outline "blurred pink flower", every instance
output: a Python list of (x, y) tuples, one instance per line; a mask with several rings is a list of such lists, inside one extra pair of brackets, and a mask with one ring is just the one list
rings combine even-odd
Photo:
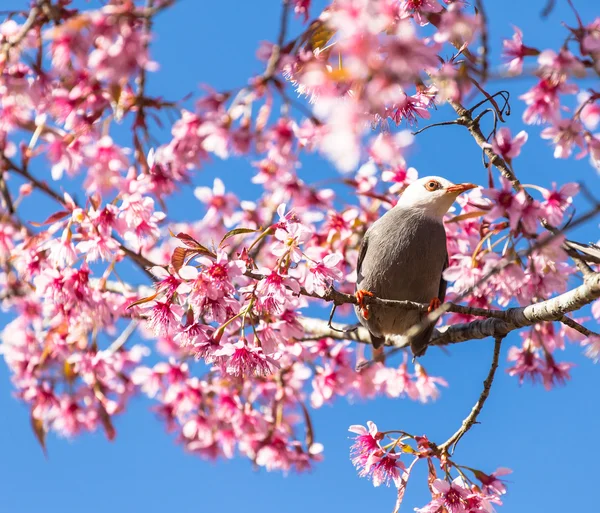
[(513, 138), (511, 134), (510, 129), (506, 127), (501, 127), (496, 133), (492, 141), (492, 150), (499, 155), (508, 160), (511, 160), (519, 155), (522, 147), (528, 139), (528, 135), (526, 131), (522, 130)]

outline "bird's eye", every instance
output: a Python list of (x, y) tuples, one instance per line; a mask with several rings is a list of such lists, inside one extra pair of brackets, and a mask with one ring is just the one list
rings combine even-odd
[(441, 184), (437, 181), (433, 180), (429, 180), (424, 186), (428, 191), (432, 192), (441, 188)]

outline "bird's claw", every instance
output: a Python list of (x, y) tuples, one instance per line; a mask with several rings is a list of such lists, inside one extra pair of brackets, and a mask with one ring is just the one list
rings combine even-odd
[(356, 290), (355, 296), (357, 300), (358, 305), (361, 310), (361, 315), (365, 318), (363, 319), (368, 319), (370, 314), (367, 307), (364, 303), (365, 296), (374, 297), (373, 293), (363, 289)]
[(442, 305), (441, 300), (437, 297), (432, 299), (431, 300), (428, 307), (428, 313), (430, 313), (437, 309)]

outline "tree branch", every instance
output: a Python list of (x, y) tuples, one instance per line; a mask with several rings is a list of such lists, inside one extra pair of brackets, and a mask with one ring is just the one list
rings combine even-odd
[[(494, 316), (483, 320), (478, 320), (446, 327), (437, 331), (432, 338), (430, 345), (444, 345), (491, 337), (504, 337), (512, 331), (541, 322), (560, 321), (588, 336), (592, 336), (596, 334), (564, 316), (568, 313), (575, 311), (599, 298), (600, 298), (600, 274), (596, 273), (586, 281), (583, 285), (550, 299), (524, 307), (513, 308), (502, 311), (494, 311)], [(366, 328), (359, 327), (356, 331), (348, 333), (340, 333), (328, 327), (325, 320), (310, 318), (302, 318), (300, 322), (312, 339), (328, 337), (336, 339), (353, 340), (357, 342), (371, 344), (369, 332)], [(400, 349), (408, 346), (408, 341), (403, 337), (388, 337), (385, 344)], [(399, 312), (412, 307), (411, 302), (395, 302)], [(453, 304), (452, 308), (460, 307), (464, 313), (468, 313), (469, 307)], [(308, 336), (303, 340), (309, 340)]]
[(558, 296), (526, 307), (514, 308), (507, 310), (505, 319), (493, 319), (479, 320), (464, 324), (460, 324), (449, 327), (438, 336), (433, 338), (431, 342), (432, 345), (442, 345), (461, 342), (468, 340), (485, 338), (489, 336), (496, 337), (503, 337), (510, 332), (520, 328), (541, 322), (554, 321), (562, 321), (565, 314), (578, 310), (585, 305), (592, 302), (600, 297), (600, 274), (596, 273), (592, 276), (582, 285)]
[(34, 26), (40, 13), (40, 8), (45, 2), (45, 0), (37, 0), (35, 4), (31, 9), (25, 22), (15, 37), (5, 43), (4, 47), (2, 49), (3, 56), (0, 60), (0, 64), (3, 66), (8, 63), (10, 50), (18, 46), (25, 38), (29, 32)]

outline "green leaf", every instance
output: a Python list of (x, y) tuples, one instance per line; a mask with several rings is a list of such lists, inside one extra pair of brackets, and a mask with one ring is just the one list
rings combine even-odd
[(310, 47), (314, 50), (315, 49), (320, 49), (326, 46), (326, 45), (331, 39), (335, 35), (336, 31), (331, 29), (328, 25), (323, 22), (319, 20), (312, 24), (310, 33), (309, 38)]
[(242, 234), (246, 234), (258, 232), (260, 230), (245, 228), (237, 228), (229, 231), (224, 235), (219, 244), (219, 246), (221, 246), (225, 240), (231, 237)]

